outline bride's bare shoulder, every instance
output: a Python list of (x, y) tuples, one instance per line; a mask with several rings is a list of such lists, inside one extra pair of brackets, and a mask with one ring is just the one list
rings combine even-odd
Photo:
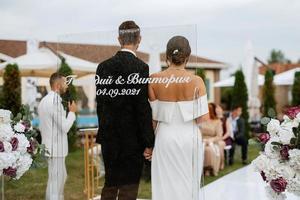
[(158, 73), (154, 73), (150, 75), (150, 78), (160, 77), (161, 76), (160, 73), (162, 72), (156, 72)]
[(201, 96), (202, 95), (206, 94), (206, 88), (205, 84), (203, 80), (200, 76), (194, 75), (193, 74), (193, 79), (192, 79), (196, 88), (197, 87), (199, 88), (199, 92)]
[(197, 85), (198, 85), (201, 84), (199, 85), (203, 84), (204, 84), (204, 83), (203, 79), (199, 76), (194, 74), (191, 74), (190, 79), (191, 77), (192, 82)]

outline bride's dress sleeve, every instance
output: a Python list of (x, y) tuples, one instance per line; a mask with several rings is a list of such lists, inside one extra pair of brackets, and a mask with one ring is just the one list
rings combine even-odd
[(172, 119), (172, 118), (176, 103), (178, 104), (184, 121), (190, 121), (208, 113), (208, 107), (207, 96), (206, 94), (194, 100), (190, 101), (182, 101), (170, 103), (166, 102), (158, 101), (159, 100), (151, 101), (150, 103), (152, 110), (152, 116), (153, 120), (169, 123)]
[(152, 110), (152, 119), (160, 122), (164, 122), (168, 123), (171, 122), (173, 113), (174, 111), (175, 102), (171, 103), (158, 101), (159, 100), (154, 100), (156, 101), (150, 101), (150, 103)]
[(208, 105), (207, 96), (206, 94), (202, 96), (201, 96), (193, 101), (179, 102), (180, 109), (183, 117), (184, 121), (189, 121), (197, 118), (208, 113)]

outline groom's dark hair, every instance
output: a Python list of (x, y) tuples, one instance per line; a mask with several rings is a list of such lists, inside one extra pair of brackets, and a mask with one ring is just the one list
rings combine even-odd
[(121, 45), (133, 45), (137, 44), (140, 36), (140, 29), (138, 25), (133, 21), (124, 21), (119, 27), (119, 40)]

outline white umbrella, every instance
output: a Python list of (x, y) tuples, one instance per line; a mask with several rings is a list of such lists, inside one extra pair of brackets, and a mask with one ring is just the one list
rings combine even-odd
[(153, 42), (154, 43), (150, 44), (149, 48), (150, 54), (149, 61), (148, 65), (149, 63), (149, 73), (152, 74), (158, 72), (162, 71), (161, 70), (161, 66), (159, 46)]
[[(46, 48), (41, 48), (36, 51), (31, 52), (0, 64), (0, 75), (3, 75), (4, 69), (7, 64), (11, 64), (15, 63), (18, 64), (21, 73), (21, 77), (22, 76), (48, 77), (59, 68), (61, 61), (59, 57), (50, 50)], [(66, 62), (72, 69), (74, 74), (79, 76), (83, 76), (95, 72), (97, 67), (97, 64), (72, 56), (68, 55), (64, 53), (60, 52), (61, 55), (66, 58)]]
[(255, 87), (257, 87), (258, 79), (257, 81), (258, 70), (254, 70), (257, 68), (255, 64), (254, 51), (253, 46), (251, 41), (248, 41), (246, 44), (245, 49), (244, 58), (242, 66), (243, 67), (242, 69), (244, 73), (245, 77), (245, 80), (247, 87), (249, 95), (252, 95), (257, 96), (258, 94)]
[(294, 77), (296, 72), (300, 71), (300, 64), (299, 67), (283, 72), (274, 76), (274, 84), (277, 85), (293, 85), (294, 81)]
[(248, 101), (249, 115), (249, 119), (252, 121), (258, 121), (260, 118), (260, 107), (261, 105), (259, 97), (258, 99), (259, 89), (259, 78), (258, 67), (257, 67), (254, 55), (254, 49), (251, 41), (248, 41), (245, 48), (245, 55), (243, 65), (243, 71), (245, 75), (245, 79), (248, 91), (249, 96)]
[[(219, 81), (214, 83), (214, 87), (232, 87), (234, 86), (235, 78), (236, 77), (232, 76), (224, 80)], [(264, 76), (262, 75), (258, 75), (258, 85), (261, 86), (264, 84)]]

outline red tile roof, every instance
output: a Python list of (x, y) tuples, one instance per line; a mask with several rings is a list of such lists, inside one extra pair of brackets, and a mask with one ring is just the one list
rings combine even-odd
[[(82, 44), (78, 43), (67, 43), (47, 42), (46, 40), (46, 45), (52, 49), (55, 50), (61, 51), (67, 54), (96, 63), (99, 63), (109, 58), (115, 54), (120, 48), (119, 46), (109, 45)], [(0, 52), (12, 57), (17, 57), (26, 54), (26, 50), (27, 46), (26, 41), (16, 40), (0, 40)], [(205, 63), (211, 65), (225, 65), (225, 63), (193, 55), (191, 55), (189, 61), (191, 63)], [(144, 52), (137, 52), (137, 56), (145, 62), (149, 62), (149, 54)], [(165, 53), (161, 53), (160, 58), (161, 62), (164, 62), (166, 57)], [(40, 42), (40, 47), (44, 46), (43, 42)]]
[(275, 63), (273, 64), (269, 64), (266, 66), (260, 66), (259, 69), (259, 73), (261, 74), (265, 74), (265, 73), (267, 69), (267, 68), (271, 69), (275, 71), (275, 74), (278, 74), (289, 70), (292, 69), (296, 68), (300, 66), (300, 64), (285, 64)]
[[(70, 43), (62, 43), (50, 42), (46, 42), (46, 46), (47, 45), (54, 50), (58, 50), (70, 55), (87, 60), (92, 62), (99, 63), (109, 58), (115, 54), (120, 48), (119, 46), (107, 45), (82, 44)], [(26, 50), (27, 46), (26, 41), (10, 40), (0, 40), (0, 52), (13, 57), (17, 57), (26, 54)], [(142, 52), (137, 52), (137, 56), (145, 62), (148, 62), (149, 58), (149, 54)], [(40, 47), (44, 46), (43, 42), (40, 42)]]
[[(220, 64), (226, 64), (218, 61), (217, 61), (201, 57), (193, 55), (191, 55), (189, 59), (189, 62), (196, 63), (205, 63)], [(160, 56), (161, 61), (165, 61), (166, 59), (166, 55), (165, 53), (161, 53)]]
[(25, 54), (26, 52), (26, 41), (14, 40), (0, 40), (0, 52), (9, 56), (13, 57), (17, 57)]

